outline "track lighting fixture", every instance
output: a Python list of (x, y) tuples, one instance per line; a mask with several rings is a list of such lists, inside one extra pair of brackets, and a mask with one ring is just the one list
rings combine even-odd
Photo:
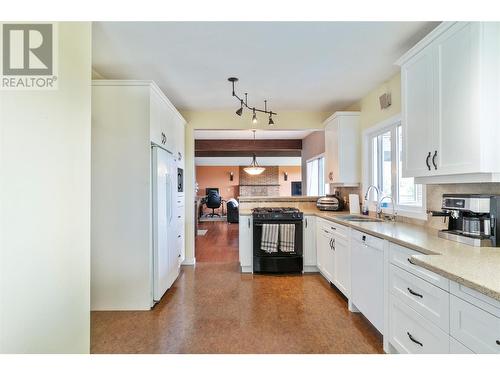
[(269, 120), (268, 125), (274, 125), (274, 120), (273, 122), (272, 116), (278, 114), (271, 110), (267, 111), (267, 100), (264, 101), (265, 105), (263, 110), (253, 107), (248, 106), (247, 93), (245, 93), (245, 100), (241, 99), (235, 92), (235, 83), (239, 79), (235, 77), (231, 77), (227, 79), (232, 83), (232, 96), (236, 97), (240, 102), (240, 108), (236, 112), (237, 116), (241, 116), (243, 112), (243, 107), (245, 107), (253, 112), (252, 119), (252, 123), (255, 124), (257, 123), (257, 119), (256, 112), (260, 112), (262, 113), (269, 114)]
[(243, 111), (243, 100), (241, 100), (241, 104), (240, 108), (236, 111), (236, 114), (239, 116), (241, 116)]

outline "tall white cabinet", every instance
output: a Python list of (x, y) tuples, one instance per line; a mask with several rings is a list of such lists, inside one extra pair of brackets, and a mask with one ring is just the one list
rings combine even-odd
[[(184, 120), (160, 89), (152, 81), (133, 81), (95, 80), (92, 87), (92, 171), (91, 242), (91, 310), (149, 310), (153, 303), (152, 273), (153, 269), (152, 218), (152, 144), (157, 144), (172, 154), (175, 161), (174, 169), (183, 167), (184, 141)], [(177, 269), (184, 256), (184, 202), (183, 193), (173, 194), (176, 226), (176, 246), (172, 248), (178, 260)], [(175, 170), (174, 178), (178, 177)]]
[(500, 118), (500, 23), (458, 22), (444, 22), (406, 54), (397, 62), (401, 67), (402, 103), (402, 119), (404, 144), (403, 165), (403, 177), (416, 177), (416, 183), (479, 182), (500, 181), (500, 152), (497, 146), (500, 129), (498, 125)]
[(359, 112), (336, 112), (325, 121), (325, 182), (335, 186), (358, 186), (360, 182), (360, 142), (359, 119)]

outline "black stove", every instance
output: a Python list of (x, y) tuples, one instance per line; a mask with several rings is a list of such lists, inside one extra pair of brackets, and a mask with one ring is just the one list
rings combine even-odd
[(299, 211), (299, 209), (291, 207), (257, 207), (252, 210), (252, 215), (254, 220), (277, 221), (299, 221), (303, 220), (303, 213)]

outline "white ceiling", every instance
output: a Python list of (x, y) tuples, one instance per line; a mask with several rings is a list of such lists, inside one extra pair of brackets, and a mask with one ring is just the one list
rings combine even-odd
[(240, 79), (236, 89), (239, 94), (249, 92), (249, 105), (261, 106), (266, 98), (272, 110), (314, 110), (331, 111), (341, 109), (359, 99), (397, 72), (393, 62), (438, 24), (434, 22), (93, 22), (93, 68), (105, 78), (116, 79), (152, 79), (161, 87), (177, 108), (195, 110), (236, 109), (239, 103), (231, 96), (231, 87), (227, 77), (235, 76)]
[[(253, 134), (252, 130), (196, 130), (194, 133), (194, 139), (204, 139), (208, 140), (213, 139), (246, 139), (250, 140), (253, 139)], [(311, 134), (315, 130), (257, 130), (255, 134), (255, 139), (302, 139)]]

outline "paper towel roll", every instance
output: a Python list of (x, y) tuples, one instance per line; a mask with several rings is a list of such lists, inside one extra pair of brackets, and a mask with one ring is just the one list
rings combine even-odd
[(350, 213), (353, 214), (360, 214), (360, 210), (359, 195), (355, 194), (349, 194), (349, 205)]

